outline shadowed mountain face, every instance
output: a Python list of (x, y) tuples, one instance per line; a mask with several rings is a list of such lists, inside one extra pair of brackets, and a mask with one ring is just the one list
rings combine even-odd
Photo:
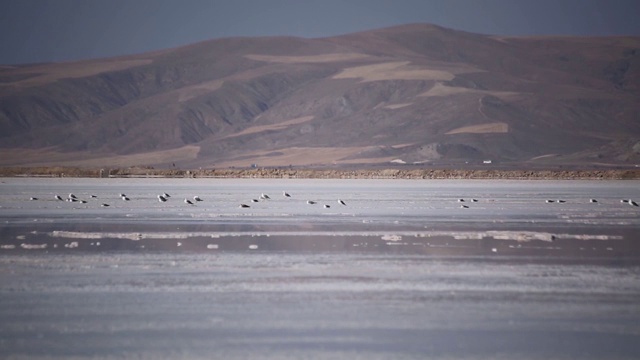
[(640, 37), (547, 37), (515, 38), (478, 35), (427, 25), (409, 25), (322, 39), (305, 39), (284, 37), (220, 39), (169, 50), (126, 57), (64, 63), (0, 67), (0, 165), (139, 166), (223, 167), (228, 166), (349, 165), (397, 163), (456, 164), (491, 162), (522, 165), (557, 164), (634, 164), (640, 161)]

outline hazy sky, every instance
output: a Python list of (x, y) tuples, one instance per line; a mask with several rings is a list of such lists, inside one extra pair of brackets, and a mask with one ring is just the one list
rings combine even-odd
[(322, 37), (409, 23), (431, 23), (455, 29), (488, 34), (515, 35), (557, 34), (562, 35), (640, 35), (640, 0), (309, 0), (0, 0), (0, 64), (59, 61), (130, 54), (177, 46), (219, 37), (283, 35), (306, 37)]

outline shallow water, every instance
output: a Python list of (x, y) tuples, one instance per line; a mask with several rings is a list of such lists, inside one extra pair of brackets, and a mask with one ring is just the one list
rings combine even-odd
[(636, 266), (616, 266), (526, 263), (517, 259), (453, 258), (364, 253), (301, 253), (243, 252), (200, 254), (106, 252), (97, 254), (29, 254), (0, 257), (0, 298), (0, 355), (4, 358), (152, 358), (163, 359), (188, 358), (407, 358), (534, 359), (567, 358), (593, 359), (636, 358), (640, 350), (637, 340), (640, 333), (640, 269)]
[[(638, 197), (639, 182), (509, 181), (288, 180), (146, 179), (3, 179), (0, 189), (0, 358), (33, 359), (77, 359), (344, 358), (570, 359), (635, 358), (640, 351), (640, 253), (639, 248), (640, 210), (619, 200)], [(84, 204), (55, 200), (56, 193), (65, 198), (70, 193), (88, 201)], [(192, 206), (182, 201), (196, 194), (204, 200)], [(172, 196), (165, 204), (156, 199), (164, 190)], [(270, 194), (271, 200), (250, 203), (262, 193)], [(564, 203), (545, 203), (546, 199), (564, 199)], [(118, 194), (125, 193), (132, 200), (123, 202)], [(239, 203), (247, 203), (252, 207), (241, 210)]]

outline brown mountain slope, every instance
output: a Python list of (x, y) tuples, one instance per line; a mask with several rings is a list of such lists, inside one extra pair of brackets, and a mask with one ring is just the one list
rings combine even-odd
[(453, 164), (480, 163), (484, 160), (513, 164), (634, 164), (640, 161), (640, 37), (577, 38), (573, 37), (504, 38), (461, 32), (430, 25), (408, 25), (322, 39), (307, 39), (280, 37), (219, 39), (170, 50), (127, 57), (66, 63), (0, 67), (0, 165), (154, 166), (211, 167), (260, 165), (265, 166), (404, 163)]

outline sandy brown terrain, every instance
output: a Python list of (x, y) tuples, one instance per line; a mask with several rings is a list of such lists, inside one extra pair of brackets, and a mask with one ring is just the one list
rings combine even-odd
[(453, 134), (470, 133), (477, 133), (475, 134), (484, 133), (508, 133), (508, 125), (504, 123), (491, 123), (475, 125), (467, 126), (451, 130), (445, 134), (449, 135)]

